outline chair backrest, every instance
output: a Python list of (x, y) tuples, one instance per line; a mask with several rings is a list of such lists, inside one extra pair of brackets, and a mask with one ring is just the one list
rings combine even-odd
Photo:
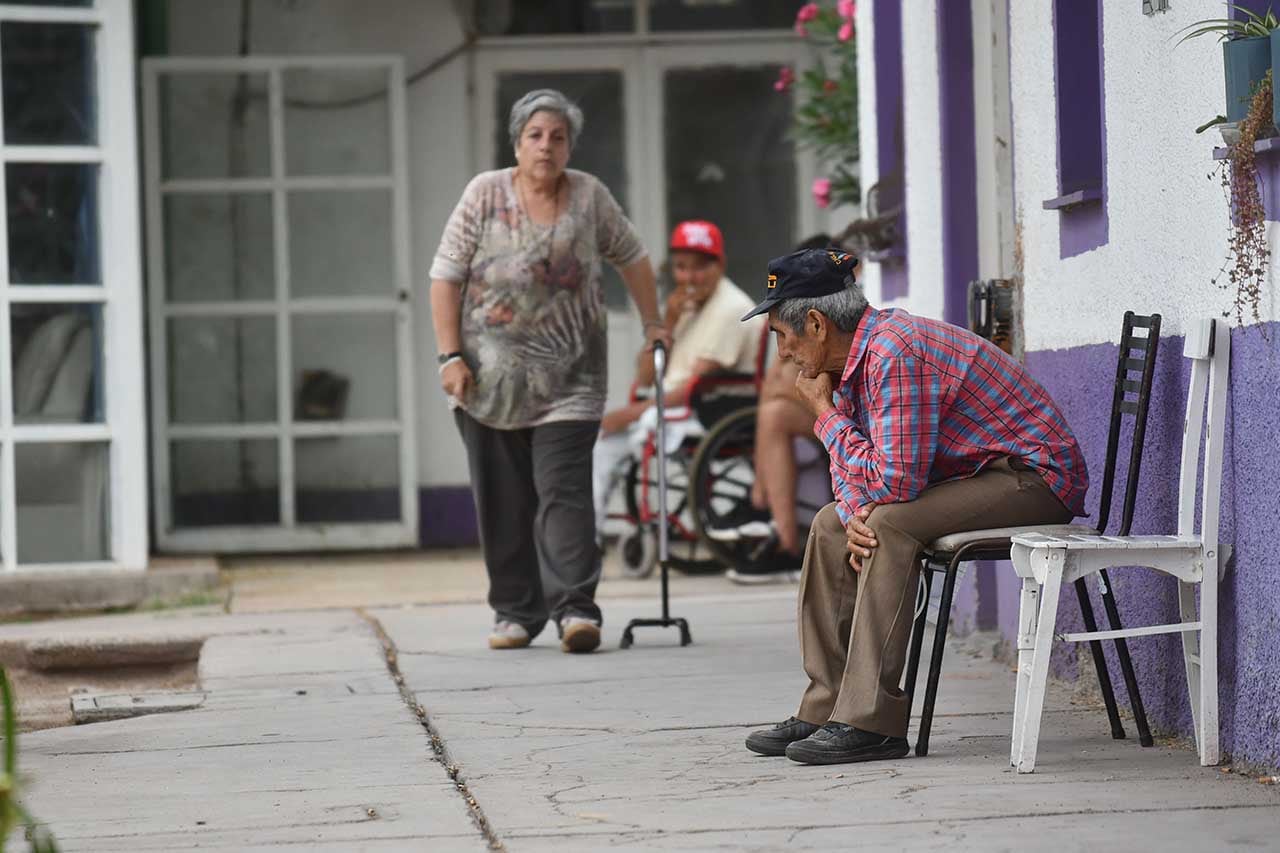
[(1128, 457), (1128, 466), (1120, 526), (1116, 535), (1129, 535), (1135, 507), (1160, 330), (1161, 318), (1159, 314), (1143, 316), (1128, 310), (1124, 315), (1112, 400), (1104, 474), (1097, 523), (1098, 532), (1105, 533), (1109, 523), (1119, 451), (1119, 442), (1125, 418), (1132, 417), (1134, 422)]
[[(1218, 533), (1230, 350), (1230, 329), (1222, 319), (1206, 318), (1195, 322), (1187, 331), (1184, 355), (1193, 361), (1189, 385), (1179, 483), (1178, 532), (1180, 536), (1195, 536), (1195, 509), (1197, 485), (1201, 488), (1201, 522), (1199, 535), (1207, 547), (1216, 548), (1219, 543)], [(1203, 480), (1198, 480), (1197, 469), (1202, 438), (1204, 443)]]

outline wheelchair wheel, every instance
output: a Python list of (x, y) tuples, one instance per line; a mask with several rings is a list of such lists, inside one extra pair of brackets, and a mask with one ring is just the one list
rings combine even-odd
[(722, 526), (726, 521), (750, 509), (751, 493), (756, 477), (754, 453), (757, 407), (753, 406), (738, 411), (717, 422), (703, 438), (693, 459), (690, 471), (693, 513), (699, 537), (715, 557), (726, 566), (734, 566), (748, 559), (750, 550), (757, 544), (748, 541), (718, 542), (707, 537), (704, 531)]
[[(717, 574), (726, 568), (719, 558), (708, 549), (696, 529), (696, 521), (691, 514), (688, 484), (690, 480), (687, 456), (677, 455), (666, 457), (667, 472), (669, 525), (668, 530), (669, 568), (688, 574)], [(630, 518), (638, 521), (641, 517), (640, 498), (643, 485), (654, 491), (658, 488), (656, 474), (648, 474), (648, 483), (642, 482), (641, 465), (637, 459), (628, 466), (624, 484), (624, 496), (627, 513)], [(654, 553), (653, 560), (656, 567), (657, 555), (656, 529), (642, 527), (637, 533), (643, 533)], [(622, 554), (624, 567), (628, 565), (626, 551)], [(646, 574), (627, 574), (632, 577), (644, 577)], [(649, 504), (654, 505), (656, 501), (651, 499)]]
[(621, 559), (621, 570), (624, 577), (632, 579), (641, 579), (650, 576), (657, 566), (657, 545), (655, 536), (648, 530), (638, 528), (619, 540), (619, 552)]

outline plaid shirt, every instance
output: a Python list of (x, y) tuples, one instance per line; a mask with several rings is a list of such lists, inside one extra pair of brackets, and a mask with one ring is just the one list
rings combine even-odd
[(836, 408), (816, 421), (815, 433), (828, 450), (837, 511), (846, 524), (862, 505), (912, 501), (930, 484), (976, 475), (987, 463), (1002, 457), (1018, 457), (1038, 473), (1066, 507), (1081, 516), (1088, 480), (1085, 460), (1067, 423), (1044, 389), (1013, 359), (989, 342), (953, 325), (914, 316), (901, 309), (879, 311), (868, 308), (859, 322), (838, 388), (832, 397)]

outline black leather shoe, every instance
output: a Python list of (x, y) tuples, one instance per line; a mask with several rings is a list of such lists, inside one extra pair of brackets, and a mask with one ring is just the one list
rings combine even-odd
[(827, 723), (807, 738), (793, 742), (785, 749), (785, 755), (794, 761), (807, 764), (835, 764), (901, 758), (909, 754), (909, 745), (904, 737), (890, 737), (865, 731), (849, 725), (840, 723)]
[(749, 750), (765, 756), (785, 756), (789, 744), (809, 737), (821, 728), (817, 725), (802, 721), (793, 716), (769, 729), (764, 729), (753, 732), (746, 738), (746, 745)]

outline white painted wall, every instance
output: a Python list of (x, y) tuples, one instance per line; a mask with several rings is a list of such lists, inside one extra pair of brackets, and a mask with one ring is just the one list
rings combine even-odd
[(939, 115), (938, 45), (936, 0), (903, 0), (902, 55), (903, 59), (904, 135), (906, 181), (907, 237), (909, 288), (907, 297), (885, 304), (904, 308), (920, 316), (942, 318), (944, 305), (942, 240), (941, 135)]
[[(418, 483), (424, 485), (465, 483), (469, 480), (462, 447), (436, 381), (434, 344), (427, 293), (427, 273), (445, 222), (473, 170), (468, 67), (465, 53), (427, 77), (409, 85), (407, 93), (410, 189), (410, 217), (417, 374)], [(298, 3), (253, 0), (250, 51), (256, 55), (390, 53), (402, 55), (409, 75), (462, 42), (464, 33), (453, 0), (379, 0), (376, 12), (349, 0), (310, 0)], [(169, 16), (169, 52), (174, 55), (228, 55), (236, 52), (240, 3), (171, 0)], [(337, 356), (348, 373), (359, 378), (386, 369), (380, 365), (362, 363), (360, 341), (353, 341)]]
[[(1215, 13), (1207, 4), (1175, 3), (1168, 13), (1144, 16), (1138, 3), (1104, 3), (1104, 50), (1109, 242), (1099, 249), (1068, 259), (1060, 259), (1058, 213), (1042, 210), (1040, 202), (1057, 195), (1056, 131), (1051, 0), (1019, 0), (1011, 4), (1012, 95), (1017, 199), (1023, 231), (1027, 349), (1059, 348), (1114, 340), (1117, 314), (1125, 309), (1164, 315), (1163, 333), (1179, 335), (1191, 318), (1219, 315), (1231, 305), (1231, 296), (1209, 283), (1226, 254), (1227, 206), (1217, 181), (1206, 177), (1214, 165), (1211, 148), (1222, 143), (1216, 133), (1194, 134), (1194, 128), (1223, 110), (1223, 73), (1220, 47), (1211, 39), (1199, 39), (1175, 47), (1174, 33), (1194, 20)], [(1263, 320), (1280, 319), (1274, 296), (1263, 307)]]

